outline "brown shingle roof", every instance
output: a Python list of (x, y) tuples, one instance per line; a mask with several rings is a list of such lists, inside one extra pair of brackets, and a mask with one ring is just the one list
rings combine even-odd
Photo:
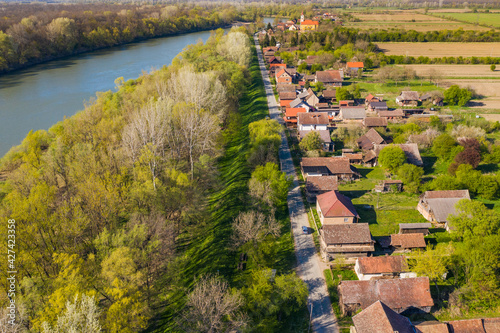
[(383, 138), (380, 135), (375, 129), (371, 128), (371, 129), (357, 140), (358, 145), (364, 150), (369, 150), (373, 149), (374, 145), (377, 144), (381, 144), (385, 142)]
[(341, 174), (352, 174), (353, 170), (349, 162), (349, 159), (344, 157), (319, 157), (317, 158), (302, 158), (301, 163), (301, 168), (306, 172), (310, 169), (314, 169), (323, 168), (332, 175)]
[(396, 332), (401, 333), (414, 333), (411, 323), (409, 319), (397, 313), (381, 302), (377, 301), (356, 315), (352, 319), (357, 333), (392, 333)]
[(417, 333), (449, 333), (447, 324), (436, 321), (426, 321), (415, 326), (416, 330)]
[(376, 301), (380, 300), (392, 309), (403, 310), (412, 307), (429, 307), (434, 304), (430, 294), (429, 280), (428, 277), (419, 277), (417, 278), (391, 279), (374, 279), (363, 281), (342, 281), (338, 287), (342, 297), (343, 304), (360, 304), (361, 308), (365, 309)]
[(353, 244), (363, 244), (372, 243), (371, 235), (368, 223), (352, 223), (350, 224), (326, 224), (322, 226), (322, 231), (323, 237), (327, 245), (337, 244), (338, 245), (342, 244), (346, 245)]
[(500, 318), (496, 317), (498, 318), (487, 318), (483, 319), (483, 323), (486, 333), (500, 333)]
[(314, 112), (309, 112), (307, 113), (299, 113), (298, 118), (298, 120), (299, 124), (304, 125), (328, 125), (329, 123), (328, 115), (326, 113)]
[(337, 191), (331, 191), (326, 193), (322, 194), (317, 197), (317, 201), (321, 209), (322, 214), (326, 217), (359, 217), (350, 199), (346, 197)]
[(338, 82), (342, 82), (343, 80), (340, 71), (336, 70), (329, 70), (327, 71), (317, 71), (316, 74), (316, 80), (320, 82), (327, 83)]
[(419, 95), (417, 91), (402, 91), (400, 95), (398, 96), (400, 100), (404, 100), (417, 101), (419, 100)]
[(422, 195), (422, 199), (427, 199), (446, 198), (453, 198), (466, 199), (470, 199), (469, 192), (468, 190), (446, 190), (444, 191), (427, 191)]
[(399, 273), (408, 271), (406, 260), (404, 256), (382, 256), (380, 257), (368, 257), (358, 258), (358, 263), (361, 274), (369, 274), (392, 273)]
[(483, 326), (482, 319), (467, 319), (469, 320), (464, 320), (452, 321), (448, 322), (450, 333), (483, 333), (487, 332), (485, 331)]
[(282, 100), (294, 100), (296, 97), (296, 92), (294, 91), (284, 91), (279, 93), (279, 99)]
[(366, 111), (364, 107), (365, 106), (342, 106), (340, 109), (342, 119), (364, 119), (366, 116)]
[(329, 99), (337, 97), (336, 96), (336, 90), (324, 90), (322, 94), (323, 98)]
[(404, 117), (405, 115), (402, 109), (396, 109), (398, 110), (390, 111), (379, 111), (378, 114), (381, 117)]
[(296, 87), (295, 85), (287, 84), (282, 84), (278, 83), (277, 86), (277, 91), (280, 92), (287, 91), (291, 91), (295, 92)]
[[(423, 162), (419, 152), (418, 145), (414, 143), (409, 143), (405, 144), (393, 144), (396, 146), (400, 147), (404, 152), (409, 163), (419, 166), (423, 166)], [(387, 146), (389, 146), (386, 144), (375, 144), (374, 146), (374, 150), (377, 156), (378, 156), (381, 150)]]
[(400, 247), (404, 249), (421, 248), (426, 248), (426, 245), (423, 233), (411, 233), (407, 234), (391, 234), (391, 245), (395, 247)]
[(314, 176), (310, 177), (307, 177), (306, 182), (306, 190), (310, 192), (325, 191), (333, 191), (338, 189), (338, 177), (336, 176)]
[(387, 127), (387, 118), (385, 117), (366, 117), (363, 122), (364, 126), (369, 127)]
[(455, 215), (457, 214), (456, 205), (457, 202), (463, 199), (470, 199), (469, 192), (468, 190), (451, 190), (449, 191), (427, 191), (421, 196), (421, 200), (427, 204), (434, 215), (437, 222), (447, 222), (449, 214)]

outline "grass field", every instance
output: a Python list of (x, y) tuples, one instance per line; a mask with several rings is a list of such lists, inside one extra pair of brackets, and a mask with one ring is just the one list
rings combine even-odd
[(465, 57), (477, 56), (476, 57), (500, 56), (500, 43), (440, 43), (436, 42), (430, 43), (418, 43), (396, 42), (391, 43), (376, 43), (387, 55), (402, 55), (419, 57), (417, 56), (439, 57), (452, 56), (456, 57), (460, 56)]
[(363, 13), (350, 13), (356, 18), (362, 21), (360, 22), (346, 22), (345, 26), (360, 29), (400, 29), (422, 31), (422, 32), (440, 30), (455, 30), (461, 28), (464, 30), (489, 30), (489, 28), (479, 26), (471, 24), (457, 22), (430, 15), (426, 15), (415, 12), (390, 11), (390, 12), (367, 14)]
[(473, 23), (483, 24), (494, 27), (500, 28), (500, 13), (471, 13), (473, 12), (465, 13), (461, 13), (453, 12), (455, 13), (447, 12), (442, 12), (438, 15), (443, 15), (458, 20)]

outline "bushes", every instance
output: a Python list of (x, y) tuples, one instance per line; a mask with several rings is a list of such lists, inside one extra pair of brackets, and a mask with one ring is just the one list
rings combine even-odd
[(445, 102), (449, 105), (453, 105), (464, 106), (471, 100), (472, 96), (472, 92), (469, 90), (465, 88), (461, 88), (457, 85), (453, 85), (448, 88), (448, 89), (444, 91)]
[(395, 173), (398, 168), (403, 165), (406, 161), (406, 156), (403, 150), (398, 146), (393, 145), (389, 145), (381, 150), (378, 157), (378, 161), (384, 168), (393, 173)]

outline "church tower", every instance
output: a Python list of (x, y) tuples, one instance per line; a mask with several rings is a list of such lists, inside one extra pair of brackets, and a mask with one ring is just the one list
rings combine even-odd
[(304, 20), (304, 15), (302, 10), (300, 20), (301, 24)]

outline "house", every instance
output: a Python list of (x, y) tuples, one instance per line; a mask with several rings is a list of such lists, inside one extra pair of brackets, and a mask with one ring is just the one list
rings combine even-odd
[(403, 188), (403, 182), (400, 180), (383, 180), (382, 182), (377, 185), (375, 185), (374, 191), (379, 193), (396, 192), (401, 192)]
[(360, 164), (363, 162), (363, 158), (362, 153), (344, 153), (343, 151), (342, 156), (342, 157), (346, 157), (348, 158), (350, 163), (353, 164)]
[(375, 95), (369, 94), (365, 99), (365, 105), (367, 106), (370, 104), (368, 103), (375, 102), (382, 102), (382, 98), (374, 96)]
[(292, 101), (295, 99), (296, 99), (296, 95), (297, 95), (295, 91), (281, 91), (283, 92), (279, 92), (279, 100), (281, 101), (285, 100)]
[(322, 225), (331, 224), (358, 223), (359, 216), (351, 200), (336, 190), (321, 194), (317, 197), (316, 206), (317, 211)]
[(339, 101), (339, 106), (342, 107), (354, 106), (354, 102), (356, 101), (353, 100), (343, 100)]
[(434, 96), (429, 93), (426, 93), (421, 96), (420, 97), (420, 101), (425, 102), (432, 102), (433, 105), (438, 106), (443, 106), (443, 98), (439, 96)]
[(330, 131), (328, 130), (317, 130), (307, 131), (301, 130), (303, 131), (299, 131), (299, 139), (302, 140), (307, 134), (311, 132), (315, 132), (318, 133), (323, 145), (323, 150), (329, 152), (333, 150), (334, 146), (334, 145), (331, 140)]
[(469, 191), (467, 190), (450, 190), (446, 191), (427, 191), (421, 195), (416, 209), (422, 214), (424, 218), (431, 222), (438, 223), (444, 223), (448, 230), (449, 228), (447, 224), (449, 215), (457, 215), (456, 205), (460, 200), (465, 199), (470, 200)]
[(339, 115), (342, 120), (361, 120), (365, 118), (366, 116), (366, 112), (364, 106), (341, 106), (340, 109), (340, 113)]
[(467, 333), (471, 332), (476, 333), (490, 333), (486, 331), (485, 332), (485, 327), (483, 325), (483, 320), (481, 319), (466, 319), (468, 320), (463, 320), (451, 321), (447, 322), (448, 327), (451, 333)]
[(270, 70), (269, 68), (269, 74), (271, 75), (275, 75), (276, 71), (280, 71), (282, 69), (286, 69), (287, 65), (286, 64), (278, 63), (274, 63), (269, 65)]
[[(375, 144), (383, 144), (386, 142), (385, 141), (379, 133), (373, 128), (371, 128), (371, 129), (357, 140), (357, 143), (360, 148), (366, 151), (372, 150), (373, 149)], [(376, 156), (375, 154), (374, 157)]]
[(310, 82), (310, 83), (315, 81), (316, 77), (314, 74), (310, 74), (312, 75), (305, 75), (303, 76), (303, 80), (306, 82)]
[(301, 98), (299, 97), (300, 95), (301, 94), (297, 95), (297, 98), (289, 103), (289, 107), (296, 108), (305, 108), (307, 112), (309, 112), (311, 108), (310, 105)]
[[(418, 145), (414, 143), (410, 143), (406, 144), (393, 144), (396, 146), (400, 147), (404, 152), (406, 156), (408, 163), (410, 163), (419, 166), (423, 166), (423, 162), (419, 152)], [(387, 144), (375, 144), (374, 146), (374, 150), (376, 154), (377, 158), (382, 149), (388, 146)]]
[(401, 106), (418, 106), (419, 101), (419, 97), (418, 92), (414, 91), (402, 91), (399, 96), (396, 97), (396, 103)]
[(272, 67), (272, 65), (285, 65), (285, 69), (286, 68), (286, 64), (282, 64), (281, 58), (280, 60), (278, 57), (273, 56), (273, 57), (269, 59), (268, 63), (270, 64), (270, 67)]
[(325, 71), (317, 71), (315, 75), (315, 82), (321, 82), (326, 86), (336, 86), (340, 87), (342, 86), (343, 78), (343, 71), (337, 70), (329, 70)]
[(289, 26), (288, 30), (291, 31), (296, 31), (300, 30), (300, 26), (296, 24), (293, 24)]
[(358, 258), (355, 263), (354, 270), (357, 276), (360, 281), (369, 280), (373, 278), (397, 278), (401, 277), (405, 278), (412, 277), (416, 277), (416, 273), (411, 273), (410, 274), (405, 256), (390, 256), (386, 256)]
[(316, 61), (318, 57), (319, 56), (310, 55), (309, 54), (305, 60), (306, 64), (309, 66), (310, 66), (316, 63)]
[(379, 111), (378, 113), (379, 117), (386, 117), (387, 119), (394, 120), (401, 120), (405, 115), (404, 111), (401, 109), (396, 109), (398, 110), (390, 111)]
[(350, 165), (348, 158), (342, 157), (318, 157), (316, 158), (302, 158), (300, 165), (302, 174), (305, 179), (311, 176), (337, 176), (340, 181), (350, 181), (360, 177), (360, 175), (356, 168)]
[(363, 70), (364, 66), (363, 62), (347, 62), (346, 66), (346, 70), (350, 75), (357, 74), (359, 69)]
[(338, 188), (338, 176), (313, 176), (306, 179), (306, 196), (309, 202), (314, 202), (317, 196), (330, 191), (336, 191)]
[(281, 70), (277, 72), (275, 77), (278, 84), (292, 84), (292, 76), (288, 73), (286, 69), (281, 69)]
[(324, 130), (322, 131), (328, 130), (329, 120), (327, 114), (318, 112), (308, 112), (306, 113), (298, 113), (298, 128), (300, 131), (319, 130)]
[(286, 125), (291, 127), (295, 127), (297, 126), (298, 116), (299, 113), (305, 113), (308, 111), (304, 108), (293, 108), (287, 107), (286, 110), (285, 115), (283, 118)]
[(322, 99), (326, 102), (327, 102), (331, 103), (336, 101), (336, 90), (324, 90), (322, 93)]
[(397, 313), (391, 309), (381, 301), (377, 301), (359, 313), (352, 317), (352, 319), (354, 326), (354, 331), (351, 326), (351, 333), (396, 333), (394, 332), (403, 333), (416, 333), (411, 322), (408, 318)]
[(425, 321), (416, 325), (415, 326), (415, 331), (418, 333), (449, 333), (448, 327), (446, 323), (442, 323), (437, 321), (432, 320), (434, 321)]
[(486, 331), (486, 333), (500, 333), (500, 317), (495, 317), (497, 318), (487, 318), (483, 319), (483, 325)]
[(291, 92), (291, 91), (295, 92), (296, 90), (296, 86), (292, 84), (285, 84), (281, 83), (276, 85), (276, 89), (278, 93), (281, 92), (286, 91)]
[(369, 228), (368, 223), (353, 223), (351, 224), (331, 224), (323, 225), (320, 231), (320, 252), (323, 258), (328, 261), (339, 256), (349, 258), (366, 257), (369, 253), (374, 251), (374, 245)]
[(311, 88), (310, 88), (305, 92), (307, 92), (307, 96), (305, 98), (305, 102), (309, 105), (313, 107), (317, 107), (315, 106), (319, 103), (319, 99), (317, 96)]
[(373, 112), (388, 111), (388, 107), (386, 102), (380, 101), (373, 101), (368, 104), (368, 111)]
[(363, 119), (362, 124), (367, 128), (383, 127), (387, 127), (388, 122), (386, 117), (367, 117)]
[(318, 29), (319, 23), (318, 21), (309, 20), (305, 20), (300, 22), (300, 29), (301, 31), (316, 30)]
[(428, 236), (429, 232), (429, 228), (433, 227), (431, 223), (400, 223), (399, 226), (399, 234), (400, 234), (421, 233)]
[(416, 311), (430, 312), (431, 308), (434, 304), (430, 292), (429, 280), (428, 277), (419, 277), (415, 278), (393, 279), (373, 279), (365, 281), (341, 281), (338, 287), (339, 293), (339, 304), (344, 315), (350, 315), (356, 312), (360, 309), (365, 309), (377, 301), (381, 301), (397, 313), (408, 313)]
[(426, 244), (423, 233), (412, 233), (408, 234), (391, 234), (391, 246), (397, 250), (426, 249)]

